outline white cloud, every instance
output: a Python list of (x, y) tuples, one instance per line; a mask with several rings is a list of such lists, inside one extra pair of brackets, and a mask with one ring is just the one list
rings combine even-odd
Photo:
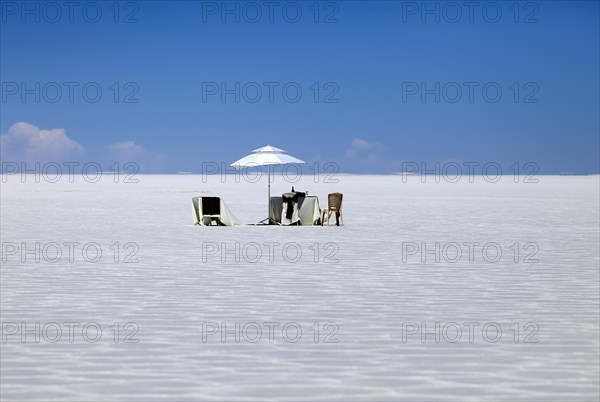
[(380, 150), (383, 148), (380, 143), (376, 142), (369, 142), (365, 140), (359, 138), (355, 138), (351, 143), (349, 147), (346, 151), (346, 157), (352, 159), (360, 156), (364, 156), (367, 153)]
[(109, 155), (111, 159), (119, 163), (123, 166), (130, 162), (137, 164), (139, 167), (140, 172), (148, 173), (159, 172), (164, 168), (165, 158), (160, 153), (148, 150), (144, 147), (134, 141), (123, 141), (109, 146)]
[(339, 166), (339, 171), (345, 173), (359, 173), (388, 174), (399, 170), (402, 163), (402, 158), (397, 149), (377, 141), (373, 141), (360, 138), (354, 138), (346, 148), (342, 148), (342, 154), (319, 154), (312, 157), (311, 161), (323, 166), (327, 163), (333, 162)]
[(12, 125), (9, 129), (7, 133), (0, 135), (0, 154), (2, 161), (9, 162), (25, 162), (28, 164), (38, 162), (42, 163), (51, 161), (56, 162), (78, 159), (84, 153), (84, 147), (66, 135), (66, 130), (61, 128), (55, 129), (42, 129), (26, 122), (19, 122)]
[(138, 155), (147, 152), (145, 148), (138, 144), (133, 141), (123, 141), (110, 146), (111, 152), (113, 152), (125, 155)]
[[(26, 163), (26, 168), (31, 169), (35, 168), (34, 164), (38, 162), (42, 164), (49, 162), (61, 163), (66, 162), (83, 162), (85, 148), (67, 135), (66, 130), (61, 128), (49, 129), (43, 129), (25, 122), (19, 122), (12, 125), (6, 133), (0, 135), (0, 158), (5, 162)], [(118, 161), (122, 169), (127, 162), (134, 162), (139, 168), (139, 172), (145, 172), (149, 173), (160, 172), (165, 166), (165, 159), (160, 153), (151, 151), (134, 141), (123, 141), (108, 146), (108, 152), (103, 154), (99, 153), (93, 155), (95, 161), (103, 161), (100, 165), (106, 169)], [(131, 167), (126, 169), (131, 172)], [(86, 163), (92, 161), (86, 159)]]

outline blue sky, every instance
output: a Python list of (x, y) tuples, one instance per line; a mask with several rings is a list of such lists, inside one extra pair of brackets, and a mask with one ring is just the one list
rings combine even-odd
[(21, 2), (2, 1), (0, 49), (2, 161), (98, 161), (103, 167), (115, 162), (135, 161), (146, 172), (202, 171), (202, 162), (232, 162), (268, 142), (312, 163), (336, 162), (342, 172), (385, 173), (401, 171), (408, 161), (433, 167), (436, 162), (495, 162), (506, 170), (515, 163), (535, 162), (541, 173), (599, 173), (600, 133), (599, 2), (481, 2), (471, 10), (461, 2), (279, 2), (268, 7), (262, 2), (120, 2), (84, 2), (71, 11), (64, 2), (30, 2), (24, 7)]

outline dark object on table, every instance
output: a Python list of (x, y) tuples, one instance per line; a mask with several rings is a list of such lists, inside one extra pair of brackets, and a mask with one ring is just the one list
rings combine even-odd
[(283, 203), (287, 205), (286, 212), (286, 219), (292, 219), (294, 211), (294, 203), (298, 203), (298, 197), (297, 193), (293, 193), (289, 192), (291, 193), (286, 193), (282, 194)]

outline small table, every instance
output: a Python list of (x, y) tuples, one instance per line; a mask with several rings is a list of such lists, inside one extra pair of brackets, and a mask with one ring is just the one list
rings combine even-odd
[[(299, 198), (299, 216), (300, 224), (306, 226), (315, 225), (320, 218), (320, 210), (318, 198), (317, 196), (309, 196), (307, 197)], [(274, 196), (270, 198), (269, 207), (269, 217), (274, 221), (280, 224), (283, 208), (283, 200), (281, 196)]]

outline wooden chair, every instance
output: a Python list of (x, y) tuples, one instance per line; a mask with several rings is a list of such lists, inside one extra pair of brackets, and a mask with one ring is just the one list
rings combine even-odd
[(336, 226), (340, 226), (340, 220), (343, 226), (342, 208), (343, 194), (338, 192), (339, 193), (332, 193), (328, 194), (328, 207), (321, 210), (321, 227), (326, 221), (328, 226), (331, 213), (335, 213), (336, 219)]

